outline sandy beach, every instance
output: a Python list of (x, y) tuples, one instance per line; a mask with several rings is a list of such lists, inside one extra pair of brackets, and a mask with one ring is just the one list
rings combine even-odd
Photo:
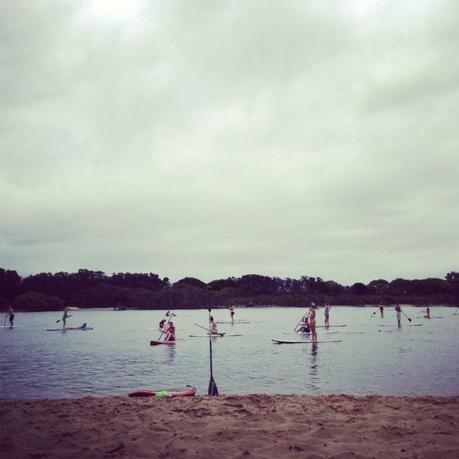
[(228, 458), (245, 457), (268, 458), (405, 458), (459, 458), (459, 397), (395, 397), (377, 396), (357, 397), (340, 395), (318, 396), (286, 396), (250, 395), (238, 396), (130, 399), (126, 397), (92, 398), (0, 402), (0, 450), (2, 459), (30, 457), (80, 458), (115, 457)]

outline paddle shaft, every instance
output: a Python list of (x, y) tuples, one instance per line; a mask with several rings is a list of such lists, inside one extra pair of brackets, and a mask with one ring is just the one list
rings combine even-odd
[[(297, 332), (297, 329), (299, 325), (303, 322), (304, 322), (304, 315), (297, 324), (294, 329), (294, 332)], [(307, 318), (309, 318), (310, 312), (308, 312)]]
[[(210, 377), (208, 391), (208, 395), (213, 396), (217, 396), (219, 395), (217, 386), (213, 376), (213, 369), (212, 348), (212, 341), (210, 335), (209, 336), (209, 353), (210, 373)], [(211, 315), (211, 310), (209, 306), (208, 310), (209, 314), (209, 322)], [(200, 327), (199, 324), (198, 327)]]
[(408, 319), (409, 323), (410, 322), (413, 320), (411, 318), (407, 316), (403, 310), (400, 310), (404, 316)]
[(215, 334), (219, 335), (223, 337), (226, 334), (224, 333), (219, 333), (221, 332), (214, 333), (209, 329), (198, 324), (194, 323), (194, 325), (207, 331), (211, 334), (209, 335), (215, 335)]

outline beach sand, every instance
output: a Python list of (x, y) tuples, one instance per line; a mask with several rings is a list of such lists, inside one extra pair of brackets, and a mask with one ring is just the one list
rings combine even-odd
[(26, 457), (37, 458), (91, 458), (106, 457), (193, 458), (335, 458), (419, 458), (432, 459), (459, 458), (459, 397), (393, 397), (379, 396), (357, 397), (340, 395), (320, 396), (285, 396), (249, 395), (239, 396), (131, 399), (123, 397), (20, 401), (0, 401), (0, 455), (1, 459)]

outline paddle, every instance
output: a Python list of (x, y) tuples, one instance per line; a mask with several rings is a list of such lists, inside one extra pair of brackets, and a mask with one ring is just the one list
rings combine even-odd
[[(64, 319), (62, 319), (56, 320), (56, 323), (58, 323), (62, 321)], [(69, 315), (69, 316), (66, 317), (68, 318), (73, 317), (71, 316), (73, 315)]]
[(405, 317), (406, 317), (411, 324), (412, 320), (412, 319), (405, 314), (403, 310), (400, 309), (400, 310)]
[(226, 333), (221, 333), (219, 332), (215, 333), (213, 332), (209, 329), (198, 324), (194, 323), (194, 325), (207, 331), (209, 331), (208, 332), (210, 336), (214, 335), (218, 335), (223, 337)]
[[(213, 370), (212, 349), (212, 341), (210, 335), (209, 336), (209, 351), (210, 373), (210, 377), (208, 389), (208, 395), (211, 396), (218, 396), (219, 394), (217, 386), (213, 376)], [(211, 310), (209, 306), (208, 310), (209, 314), (209, 322), (211, 315)], [(199, 327), (200, 327), (199, 325), (195, 324)]]

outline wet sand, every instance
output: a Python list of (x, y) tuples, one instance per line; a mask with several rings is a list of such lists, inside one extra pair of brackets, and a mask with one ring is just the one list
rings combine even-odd
[(459, 458), (459, 397), (393, 397), (379, 396), (357, 397), (340, 395), (320, 396), (287, 396), (250, 395), (240, 396), (132, 399), (125, 397), (67, 399), (63, 400), (0, 401), (0, 458), (87, 458), (110, 457), (189, 458), (327, 458), (341, 459), (350, 458)]

